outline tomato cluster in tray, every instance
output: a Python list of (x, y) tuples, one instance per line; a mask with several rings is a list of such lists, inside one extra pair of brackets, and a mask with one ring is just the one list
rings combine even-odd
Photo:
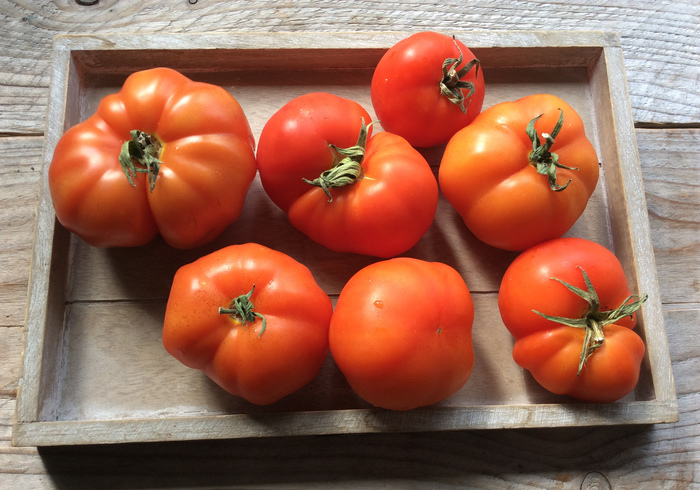
[[(645, 230), (649, 224), (635, 218), (642, 209), (646, 217), (633, 139), (625, 90), (610, 81), (622, 76), (617, 38), (598, 33), (562, 38), (539, 34), (537, 46), (527, 45), (519, 35), (459, 33), (454, 36), (472, 49), (486, 86), (482, 113), (495, 113), (502, 104), (534, 94), (550, 94), (579, 114), (582, 131), (600, 163), (600, 178), (583, 212), (566, 234), (599, 244), (618, 257), (631, 291), (649, 296), (637, 314), (637, 331), (648, 349), (640, 359), (640, 380), (632, 392), (616, 402), (586, 403), (547, 391), (513, 359), (514, 340), (498, 308), (501, 279), (527, 246), (490, 246), (476, 225), (470, 232), (457, 203), (461, 192), (443, 191), (442, 163), (462, 153), (443, 143), (430, 146), (406, 145), (405, 153), (428, 168), (435, 187), (434, 217), (413, 243), (381, 254), (334, 250), (312, 238), (312, 233), (299, 224), (314, 206), (348, 203), (338, 188), (301, 182), (316, 193), (315, 202), (297, 203), (262, 169), (250, 182), (237, 219), (210, 241), (185, 247), (169, 245), (167, 236), (157, 236), (135, 247), (101, 248), (89, 244), (53, 221), (53, 204), (45, 181), (38, 226), (37, 254), (52, 257), (55, 262), (37, 261), (32, 286), (38, 290), (39, 315), (29, 317), (23, 388), (15, 433), (16, 442), (42, 445), (72, 443), (85, 439), (64, 431), (63, 423), (80, 422), (89, 442), (237, 437), (388, 430), (432, 430), (670, 421), (677, 412), (672, 384), (664, 384), (670, 369), (654, 272), (645, 267), (653, 257)], [(375, 355), (375, 365), (357, 368), (358, 359), (368, 359), (367, 351), (356, 351), (354, 360), (341, 353), (324, 358), (311, 382), (270, 404), (258, 405), (226, 392), (204, 375), (181, 364), (164, 350), (163, 322), (177, 269), (218, 251), (253, 242), (305, 266), (337, 312), (344, 302), (342, 290), (358, 272), (393, 261), (392, 257), (423, 263), (437, 262), (456, 272), (468, 290), (473, 308), (473, 364), (446, 396), (410, 405), (373, 408), (371, 391), (378, 378), (371, 370), (386, 365)], [(304, 33), (287, 39), (283, 49), (274, 35), (210, 36), (184, 50), (169, 50), (155, 41), (151, 50), (129, 49), (130, 43), (117, 36), (108, 50), (92, 38), (66, 39), (67, 50), (57, 43), (56, 67), (72, 66), (54, 81), (67, 87), (65, 100), (52, 99), (53, 112), (65, 116), (47, 129), (46, 167), (64, 130), (91, 116), (104, 98), (116, 93), (131, 73), (149, 69), (155, 59), (197, 81), (225, 89), (245, 112), (259, 154), (265, 146), (265, 126), (284, 106), (307, 94), (327, 93), (364, 107), (374, 139), (387, 132), (370, 91), (375, 68), (388, 50), (408, 34), (355, 35), (353, 47), (347, 47), (348, 37), (340, 33), (322, 47), (310, 47)], [(386, 298), (402, 297), (398, 310), (429, 309), (405, 292), (371, 300), (368, 314), (390, 308)], [(537, 121), (536, 138), (546, 144), (548, 132), (569, 142), (566, 112), (560, 135), (554, 132), (560, 111)], [(372, 347), (378, 333), (352, 328), (352, 335), (365, 335), (364, 343), (346, 332), (340, 345)], [(244, 326), (250, 340), (272, 337), (274, 321), (260, 334), (262, 319), (256, 315)], [(353, 158), (342, 151), (358, 146), (360, 132), (356, 122), (351, 135), (337, 145), (336, 162)], [(586, 290), (585, 275), (575, 268), (576, 277), (558, 278)], [(147, 197), (149, 192), (149, 173), (133, 171)], [(557, 166), (560, 187), (577, 171)], [(262, 283), (246, 289), (252, 304), (265, 287)], [(287, 77), (258, 77), (277, 64)], [(141, 435), (126, 436), (115, 428), (139, 426)], [(35, 363), (37, 352), (47, 353), (43, 365), (55, 369), (43, 369)], [(410, 384), (405, 393), (427, 393), (430, 382), (415, 390)], [(571, 289), (556, 281), (564, 293), (582, 301)], [(605, 304), (601, 293), (601, 311), (616, 308), (620, 304)], [(374, 205), (374, 215), (390, 210), (390, 206)], [(431, 344), (416, 337), (427, 357)], [(357, 232), (335, 241), (347, 246)], [(582, 267), (596, 284), (595, 272), (588, 266)], [(415, 372), (396, 377), (417, 381)], [(376, 294), (371, 288), (360, 287), (361, 294)], [(167, 176), (166, 164), (154, 180)], [(440, 324), (431, 334), (447, 334)], [(398, 346), (397, 339), (387, 340), (382, 345)], [(583, 352), (578, 343), (576, 369)], [(277, 147), (267, 155), (283, 156)], [(445, 351), (437, 351), (437, 358), (446, 359)], [(545, 156), (557, 151), (556, 142)], [(268, 191), (277, 185), (276, 198)]]

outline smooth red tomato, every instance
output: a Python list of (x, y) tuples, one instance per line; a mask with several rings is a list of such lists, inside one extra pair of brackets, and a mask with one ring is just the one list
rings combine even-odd
[(429, 31), (414, 34), (396, 44), (385, 53), (376, 66), (371, 83), (371, 99), (378, 119), (384, 129), (404, 137), (415, 147), (431, 147), (446, 143), (456, 132), (469, 124), (481, 111), (485, 93), (484, 79), (480, 64), (470, 49), (451, 36)]
[(168, 352), (185, 365), (202, 371), (226, 391), (258, 405), (271, 404), (301, 388), (316, 377), (328, 355), (328, 330), (332, 312), (331, 300), (318, 285), (307, 267), (285, 254), (254, 243), (234, 245), (216, 251), (180, 268), (175, 275), (166, 309), (163, 330), (163, 345)]
[(134, 73), (129, 76), (118, 93), (109, 95), (101, 101), (94, 115), (68, 130), (56, 145), (49, 171), (49, 184), (56, 215), (61, 224), (92, 245), (103, 247), (139, 246), (148, 243), (159, 233), (167, 243), (177, 248), (192, 248), (211, 241), (240, 216), (246, 193), (256, 173), (253, 137), (246, 117), (237, 101), (221, 87), (194, 81), (171, 69), (157, 68)]
[(544, 241), (560, 237), (570, 229), (584, 211), (597, 184), (599, 173), (599, 164), (595, 149), (586, 136), (582, 119), (567, 103), (555, 96), (547, 94), (536, 94), (511, 102), (504, 102), (486, 109), (468, 126), (454, 135), (446, 147), (439, 169), (439, 181), (442, 192), (460, 215), (468, 228), (479, 239), (489, 245), (511, 251), (520, 251)]
[(360, 105), (353, 101), (327, 93), (312, 93), (295, 98), (284, 106), (269, 119), (260, 136), (257, 158), (261, 182), (270, 199), (287, 213), (290, 223), (314, 241), (334, 251), (355, 253), (386, 258), (405, 252), (415, 245), (431, 225), (437, 208), (438, 190), (436, 179), (426, 159), (401, 137), (383, 131), (370, 138), (371, 128), (365, 129), (371, 118)]
[(401, 257), (374, 263), (360, 270), (347, 283), (340, 293), (332, 319), (329, 334), (331, 354), (352, 388), (362, 398), (375, 406), (395, 410), (407, 410), (440, 402), (460, 390), (470, 377), (473, 366), (472, 326), (474, 317), (473, 303), (467, 285), (456, 270), (442, 263)]
[[(517, 364), (528, 370), (543, 387), (556, 394), (569, 395), (581, 400), (595, 402), (611, 402), (629, 394), (637, 384), (645, 348), (642, 339), (632, 330), (636, 324), (636, 311), (645, 299), (631, 294), (623, 268), (614, 254), (604, 247), (592, 241), (574, 237), (556, 239), (539, 244), (527, 250), (517, 257), (507, 269), (500, 287), (498, 302), (502, 321), (515, 338), (513, 357)], [(566, 284), (578, 289), (573, 291)]]

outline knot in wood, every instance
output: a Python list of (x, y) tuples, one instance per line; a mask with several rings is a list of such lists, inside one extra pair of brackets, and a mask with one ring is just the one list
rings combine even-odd
[(602, 474), (598, 472), (589, 472), (584, 478), (581, 484), (581, 490), (611, 490), (611, 485), (608, 479)]

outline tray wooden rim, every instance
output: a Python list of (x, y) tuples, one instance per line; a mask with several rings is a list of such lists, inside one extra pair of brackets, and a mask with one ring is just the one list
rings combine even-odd
[[(51, 445), (221, 438), (363, 432), (475, 429), (674, 422), (678, 420), (678, 408), (660, 298), (657, 293), (643, 306), (646, 323), (655, 327), (646, 331), (647, 343), (653, 342), (655, 347), (649, 354), (656, 399), (591, 406), (566, 403), (551, 405), (522, 405), (478, 405), (471, 408), (439, 409), (444, 421), (437, 426), (425, 423), (426, 414), (435, 413), (436, 409), (424, 409), (403, 413), (368, 410), (345, 410), (264, 415), (271, 426), (256, 434), (246, 426), (246, 415), (207, 415), (195, 417), (144, 418), (101, 421), (39, 421), (40, 379), (43, 359), (48, 295), (48, 281), (54, 269), (61, 266), (52, 254), (55, 247), (61, 247), (61, 234), (54, 233), (56, 224), (47, 184), (49, 157), (64, 128), (54, 121), (65, 121), (65, 104), (76, 55), (90, 51), (123, 50), (137, 55), (144, 50), (239, 49), (269, 50), (290, 49), (386, 49), (411, 32), (286, 32), (282, 33), (220, 33), (201, 35), (176, 34), (172, 35), (60, 35), (55, 39), (44, 151), (44, 158), (27, 310), (24, 349), (13, 434), (13, 445)], [(454, 34), (473, 49), (504, 49), (595, 48), (600, 58), (589, 62), (601, 65), (604, 72), (600, 77), (608, 87), (611, 107), (611, 128), (615, 134), (623, 181), (622, 191), (635, 198), (626, 197), (629, 242), (639, 290), (659, 292), (658, 283), (621, 47), (617, 34), (606, 32), (465, 31)]]

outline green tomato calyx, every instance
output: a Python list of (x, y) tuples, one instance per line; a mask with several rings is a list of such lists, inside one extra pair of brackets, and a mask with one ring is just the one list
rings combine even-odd
[(597, 293), (584, 269), (578, 266), (583, 275), (586, 290), (574, 286), (557, 278), (553, 277), (551, 279), (559, 282), (572, 292), (583, 299), (590, 305), (585, 315), (579, 318), (571, 318), (551, 316), (532, 309), (533, 312), (547, 319), (567, 326), (585, 329), (585, 336), (578, 367), (577, 376), (580, 374), (586, 362), (596, 350), (604, 344), (604, 335), (603, 328), (635, 313), (647, 299), (648, 295), (644, 294), (643, 296), (633, 295), (628, 296), (618, 307), (612, 310), (600, 311), (600, 303)]
[(119, 157), (120, 164), (130, 184), (134, 186), (133, 178), (139, 173), (146, 173), (148, 177), (149, 188), (151, 192), (154, 190), (157, 176), (159, 171), (160, 164), (163, 163), (159, 159), (163, 144), (154, 136), (138, 130), (132, 130), (130, 133), (132, 139), (125, 142), (122, 146)]
[(566, 184), (562, 185), (556, 183), (556, 169), (561, 168), (569, 170), (580, 170), (576, 167), (570, 167), (560, 164), (558, 154), (549, 152), (552, 146), (563, 125), (563, 111), (559, 109), (560, 113), (559, 118), (554, 128), (551, 133), (542, 133), (545, 142), (541, 144), (534, 126), (536, 122), (543, 114), (541, 114), (530, 121), (526, 128), (526, 132), (533, 145), (533, 149), (529, 155), (529, 163), (536, 168), (537, 173), (548, 176), (550, 188), (556, 192), (563, 191), (571, 182), (571, 178)]
[[(442, 78), (439, 84), (440, 93), (448, 98), (453, 103), (459, 106), (462, 113), (465, 114), (469, 105), (471, 97), (475, 92), (476, 88), (473, 82), (462, 80), (475, 66), (474, 80), (478, 77), (480, 62), (476, 57), (459, 69), (458, 68), (463, 61), (463, 54), (456, 41), (455, 36), (452, 36), (453, 41), (458, 50), (459, 54), (458, 58), (448, 58), (444, 60), (442, 67)], [(464, 90), (469, 90), (465, 96)], [(466, 107), (464, 100), (468, 101)]]
[(341, 148), (332, 144), (328, 144), (329, 149), (333, 155), (333, 164), (331, 168), (322, 172), (320, 176), (314, 180), (302, 179), (305, 183), (322, 188), (327, 197), (330, 204), (333, 200), (330, 190), (353, 184), (360, 180), (363, 176), (362, 162), (365, 154), (368, 137), (368, 129), (373, 123), (366, 125), (364, 118), (362, 118), (360, 132), (356, 144), (349, 148)]
[(258, 317), (262, 320), (262, 327), (258, 335), (258, 339), (262, 335), (266, 328), (267, 322), (264, 316), (257, 312), (253, 311), (254, 306), (250, 299), (255, 289), (255, 285), (253, 285), (252, 289), (246, 294), (238, 296), (232, 300), (228, 308), (219, 307), (218, 314), (228, 314), (232, 319), (241, 324), (241, 327), (245, 330), (246, 324), (255, 322)]

